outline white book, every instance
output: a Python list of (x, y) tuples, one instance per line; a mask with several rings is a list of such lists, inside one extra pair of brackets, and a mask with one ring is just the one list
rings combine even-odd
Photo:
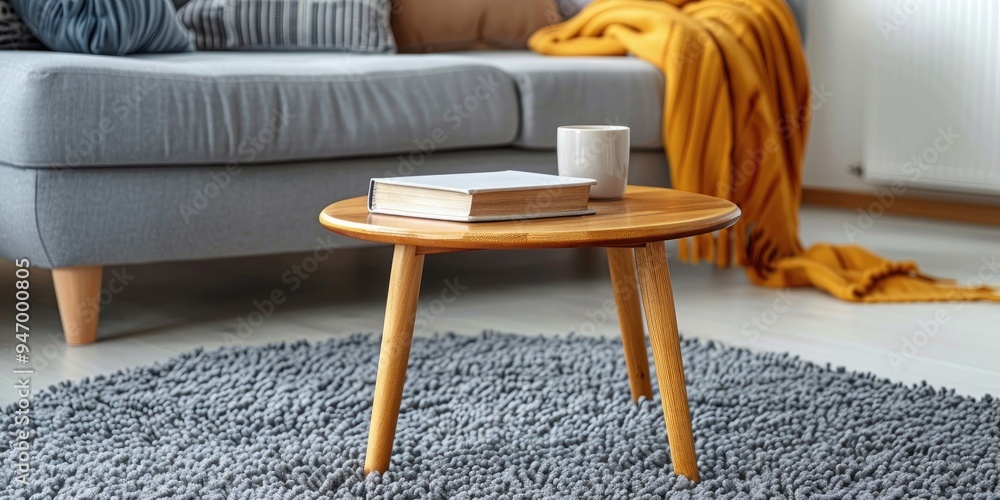
[(591, 179), (550, 175), (508, 170), (508, 171), (384, 178), (371, 179), (368, 200), (369, 211), (374, 213), (467, 222), (478, 222), (586, 215), (593, 214), (594, 210), (587, 208), (590, 188), (596, 181)]

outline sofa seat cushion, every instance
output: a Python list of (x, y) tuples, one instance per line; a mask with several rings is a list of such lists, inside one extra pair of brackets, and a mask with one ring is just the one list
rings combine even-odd
[[(0, 257), (10, 260), (28, 258), (34, 266), (45, 268), (105, 264), (129, 264), (294, 252), (307, 252), (339, 246), (373, 245), (328, 232), (316, 220), (321, 209), (334, 201), (366, 193), (372, 176), (498, 171), (516, 165), (519, 170), (556, 174), (556, 152), (498, 148), (481, 150), (450, 151), (432, 155), (412, 171), (399, 171), (398, 158), (387, 156), (244, 166), (232, 173), (221, 165), (155, 165), (136, 167), (60, 169), (26, 169), (0, 165), (0, 185), (4, 188), (0, 203)], [(629, 178), (637, 184), (667, 187), (670, 181), (663, 152), (635, 152), (631, 156)]]
[(447, 55), (365, 55), (309, 52), (284, 53), (216, 52), (110, 57), (77, 54), (0, 52), (0, 118), (0, 163), (23, 167), (71, 167), (133, 165), (254, 163), (406, 153), (418, 160), (432, 151), (508, 145), (516, 137), (519, 125), (518, 100), (513, 81), (494, 65)]
[(463, 53), (459, 56), (483, 64), (493, 65), (514, 79), (520, 95), (521, 128), (513, 144), (518, 147), (544, 149), (556, 148), (556, 128), (561, 125), (604, 124), (625, 125), (630, 127), (632, 149), (658, 150), (663, 148), (662, 131), (662, 115), (665, 79), (661, 71), (651, 64), (633, 57), (560, 57), (544, 56), (526, 51), (484, 51)]

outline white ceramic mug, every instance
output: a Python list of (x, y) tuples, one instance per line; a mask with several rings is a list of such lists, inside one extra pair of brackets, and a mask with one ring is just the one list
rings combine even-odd
[(625, 126), (603, 125), (558, 126), (557, 140), (558, 173), (562, 176), (582, 177), (595, 179), (598, 183), (591, 187), (590, 199), (618, 199), (623, 196), (627, 185), (630, 145), (630, 129)]

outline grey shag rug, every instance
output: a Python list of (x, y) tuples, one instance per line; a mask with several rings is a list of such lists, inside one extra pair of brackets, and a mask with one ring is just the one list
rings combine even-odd
[[(43, 498), (539, 498), (783, 498), (997, 498), (1000, 488), (1000, 401), (989, 396), (976, 400), (928, 387), (907, 387), (865, 375), (813, 365), (783, 354), (757, 354), (712, 343), (684, 340), (683, 347), (702, 483), (696, 484), (672, 472), (659, 399), (631, 404), (620, 341), (579, 337), (547, 338), (488, 333), (474, 337), (447, 335), (414, 341), (391, 470), (384, 475), (362, 475), (363, 459), (378, 352), (377, 338), (359, 335), (316, 345), (304, 343), (198, 351), (155, 366), (53, 387), (33, 399), (34, 433), (32, 481), (27, 491), (12, 483), (12, 453), (4, 453), (0, 492)], [(0, 426), (8, 443), (13, 440), (12, 419), (6, 416)]]

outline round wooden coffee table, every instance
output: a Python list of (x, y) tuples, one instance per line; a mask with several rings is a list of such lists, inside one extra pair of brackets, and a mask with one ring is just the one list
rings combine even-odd
[(347, 199), (328, 206), (319, 217), (328, 230), (350, 237), (395, 245), (364, 472), (388, 470), (413, 332), (424, 255), (486, 249), (522, 249), (588, 247), (606, 247), (633, 400), (652, 397), (640, 298), (645, 309), (674, 471), (697, 482), (698, 475), (674, 305), (664, 241), (716, 231), (733, 225), (740, 217), (740, 209), (728, 201), (708, 196), (661, 188), (630, 186), (621, 201), (590, 201), (595, 215), (515, 221), (475, 223), (449, 222), (368, 213), (366, 197)]

